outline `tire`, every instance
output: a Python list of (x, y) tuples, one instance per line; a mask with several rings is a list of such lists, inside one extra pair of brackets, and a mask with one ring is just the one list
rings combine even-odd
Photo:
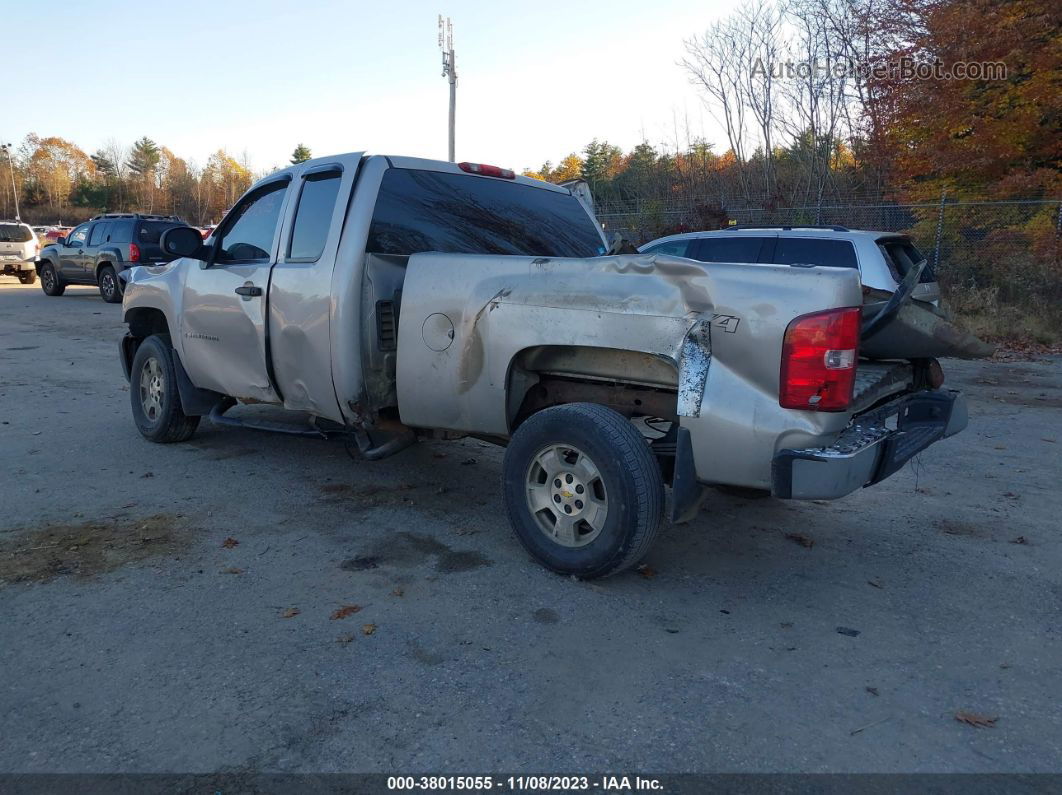
[(150, 441), (158, 443), (182, 442), (190, 438), (199, 424), (200, 416), (186, 416), (182, 409), (178, 392), (171, 344), (167, 336), (153, 335), (145, 339), (138, 348), (132, 362), (130, 384), (130, 396), (133, 418), (141, 434)]
[(27, 285), (31, 285), (35, 283), (37, 279), (37, 274), (35, 270), (28, 271), (21, 271), (18, 278), (21, 284)]
[(60, 279), (51, 262), (44, 262), (40, 268), (41, 286), (44, 293), (49, 296), (60, 296), (65, 292), (66, 286)]
[(101, 296), (106, 303), (122, 303), (122, 292), (117, 275), (113, 267), (109, 265), (105, 265), (100, 270), (98, 278), (98, 286)]
[(574, 403), (545, 409), (531, 416), (517, 429), (506, 451), (503, 470), (503, 488), (509, 520), (519, 541), (536, 560), (554, 572), (589, 579), (612, 575), (634, 566), (648, 551), (660, 526), (665, 501), (660, 468), (641, 433), (619, 413), (598, 404)]

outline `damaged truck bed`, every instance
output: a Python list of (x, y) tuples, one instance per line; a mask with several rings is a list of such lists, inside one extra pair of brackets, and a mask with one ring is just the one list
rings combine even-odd
[[(166, 233), (162, 246), (176, 261), (131, 273), (123, 311), (130, 330), (120, 345), (136, 426), (151, 441), (172, 442), (190, 438), (201, 416), (253, 425), (223, 415), (237, 403), (269, 402), (310, 416), (310, 426), (291, 425), (291, 433), (350, 439), (370, 459), (393, 453), (423, 437), (475, 436), (507, 446), (502, 487), (515, 536), (536, 559), (554, 571), (585, 577), (604, 576), (635, 565), (649, 547), (664, 513), (664, 488), (671, 486), (671, 519), (692, 516), (709, 484), (761, 488), (783, 498), (836, 498), (888, 476), (920, 450), (966, 426), (963, 396), (942, 388), (940, 324), (918, 325), (922, 309), (889, 295), (864, 306), (859, 274), (851, 269), (708, 263), (662, 255), (610, 254), (593, 214), (568, 190), (483, 165), (355, 154), (314, 159), (269, 176), (245, 194), (206, 243), (179, 229)], [(330, 221), (302, 218), (300, 207), (323, 205)]]

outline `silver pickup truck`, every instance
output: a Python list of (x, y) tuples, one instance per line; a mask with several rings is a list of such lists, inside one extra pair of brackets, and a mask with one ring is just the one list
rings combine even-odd
[[(634, 566), (650, 546), (664, 515), (665, 483), (671, 487), (670, 519), (681, 522), (697, 512), (705, 485), (729, 485), (764, 490), (784, 499), (834, 499), (889, 476), (919, 451), (966, 426), (966, 406), (960, 393), (940, 389), (944, 375), (933, 356), (956, 352), (940, 342), (942, 320), (904, 319), (918, 272), (893, 294), (868, 295), (854, 269), (713, 263), (657, 254), (613, 253), (588, 208), (570, 191), (491, 166), (355, 153), (315, 159), (273, 174), (249, 189), (206, 242), (192, 229), (169, 229), (160, 243), (173, 262), (129, 271), (122, 310), (129, 330), (119, 346), (136, 426), (152, 442), (188, 440), (203, 415), (218, 423), (353, 440), (368, 460), (395, 453), (420, 438), (476, 437), (506, 446), (502, 487), (510, 521), (519, 541), (548, 569), (589, 579)], [(226, 414), (237, 404), (273, 404), (302, 414), (302, 425), (254, 420), (255, 410)]]

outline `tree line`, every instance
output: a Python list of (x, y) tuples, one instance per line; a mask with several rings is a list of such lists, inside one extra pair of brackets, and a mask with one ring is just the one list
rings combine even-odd
[[(11, 152), (9, 161), (0, 163), (0, 217), (10, 218), (16, 213), (12, 186), (17, 193), (18, 205), (22, 219), (34, 224), (75, 223), (98, 213), (134, 211), (178, 216), (193, 224), (204, 225), (216, 221), (255, 180), (265, 175), (252, 172), (245, 153), (240, 159), (220, 148), (201, 165), (175, 155), (170, 149), (145, 136), (127, 146), (112, 138), (90, 155), (68, 140), (58, 137), (42, 137), (32, 132)], [(291, 163), (307, 161), (313, 155), (301, 142), (292, 153)]]
[[(915, 201), (938, 198), (944, 190), (952, 198), (1053, 198), (1062, 195), (1059, 161), (1062, 150), (1062, 6), (1045, 0), (754, 0), (685, 41), (679, 64), (724, 133), (724, 141), (713, 142), (691, 135), (687, 125), (676, 123), (671, 141), (642, 142), (627, 153), (604, 140), (593, 140), (581, 150), (523, 173), (555, 182), (581, 177), (589, 183), (597, 201), (604, 204), (652, 200), (727, 208), (806, 206), (862, 201)], [(947, 79), (955, 64), (1002, 64), (1003, 79)], [(928, 79), (918, 65), (938, 67)]]

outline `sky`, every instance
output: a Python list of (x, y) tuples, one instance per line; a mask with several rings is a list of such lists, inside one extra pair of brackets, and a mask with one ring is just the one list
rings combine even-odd
[(231, 1), (158, 3), (93, 0), (72, 4), (50, 0), (0, 0), (0, 17), (6, 30), (33, 30), (34, 36), (5, 36), (5, 101), (0, 107), (0, 142), (20, 142), (27, 133), (66, 138), (90, 153), (113, 137), (126, 145), (143, 135), (202, 165), (217, 148), (248, 159), (255, 172), (285, 165), (300, 141), (317, 156), (355, 150), (446, 159), (448, 91), (437, 43), (437, 18), (441, 12), (453, 20), (458, 79), (456, 158), (520, 169), (557, 161), (597, 137), (628, 150), (644, 139), (656, 144), (700, 136), (719, 143), (723, 135), (679, 65), (684, 41), (736, 7), (736, 0), (711, 3), (633, 0), (512, 3), (436, 0), (432, 2)]

